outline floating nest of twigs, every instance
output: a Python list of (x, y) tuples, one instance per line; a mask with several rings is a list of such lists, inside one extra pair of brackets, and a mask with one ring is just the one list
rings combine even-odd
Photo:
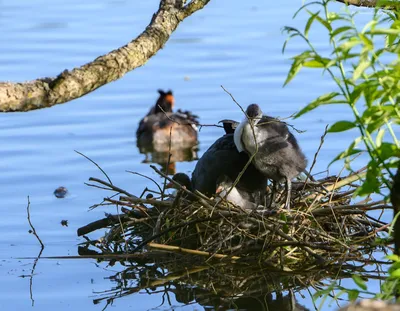
[[(254, 210), (246, 210), (224, 201), (218, 202), (197, 192), (193, 193), (184, 188), (180, 188), (173, 199), (163, 193), (163, 185), (159, 185), (156, 190), (151, 190), (147, 198), (138, 197), (108, 182), (95, 178), (90, 178), (91, 186), (114, 191), (114, 195), (106, 198), (99, 205), (117, 205), (122, 213), (115, 215), (111, 215), (78, 229), (78, 235), (85, 235), (98, 229), (108, 227), (107, 231), (102, 238), (94, 241), (88, 239), (87, 244), (95, 247), (102, 255), (119, 254), (123, 256), (164, 251), (176, 252), (209, 258), (239, 261), (255, 261), (288, 271), (308, 268), (317, 265), (335, 265), (340, 262), (363, 259), (376, 248), (376, 239), (380, 233), (388, 231), (388, 224), (372, 217), (366, 213), (372, 210), (382, 210), (389, 207), (382, 201), (365, 200), (356, 204), (351, 203), (352, 195), (358, 186), (357, 181), (365, 175), (364, 169), (344, 177), (330, 176), (316, 181), (304, 180), (293, 182), (291, 212), (283, 209), (285, 196), (281, 193), (277, 194), (276, 208), (262, 208)], [(172, 181), (169, 177), (152, 166), (155, 171), (165, 179)], [(197, 198), (189, 201), (187, 196)]]

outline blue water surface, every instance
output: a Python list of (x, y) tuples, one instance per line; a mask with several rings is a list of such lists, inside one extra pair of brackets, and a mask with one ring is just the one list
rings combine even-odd
[[(31, 220), (45, 245), (43, 256), (77, 255), (77, 244), (84, 241), (76, 235), (76, 229), (102, 217), (107, 213), (116, 213), (114, 208), (99, 208), (89, 212), (89, 206), (100, 202), (105, 195), (102, 191), (84, 185), (90, 176), (104, 178), (95, 166), (74, 151), (82, 152), (100, 165), (117, 185), (137, 195), (152, 182), (125, 171), (135, 171), (161, 180), (146, 163), (136, 147), (135, 131), (140, 119), (156, 101), (158, 88), (174, 90), (176, 107), (191, 110), (200, 116), (202, 124), (213, 124), (222, 119), (242, 119), (242, 113), (220, 86), (227, 88), (243, 106), (254, 102), (260, 104), (265, 112), (273, 116), (288, 117), (321, 94), (336, 90), (332, 82), (319, 71), (305, 69), (289, 86), (282, 87), (291, 63), (289, 58), (306, 47), (299, 41), (289, 44), (285, 55), (280, 51), (286, 38), (281, 31), (284, 25), (304, 27), (306, 14), (292, 20), (293, 13), (303, 2), (299, 0), (263, 1), (211, 0), (207, 7), (196, 13), (181, 24), (164, 47), (142, 67), (92, 93), (68, 103), (25, 113), (0, 113), (0, 299), (1, 310), (31, 310), (30, 279), (22, 276), (31, 274), (33, 259), (19, 259), (37, 256), (40, 248), (36, 239), (29, 232), (26, 206), (29, 195)], [(42, 0), (0, 0), (0, 81), (24, 81), (47, 76), (56, 76), (65, 69), (72, 69), (127, 43), (143, 31), (158, 7), (159, 1), (100, 0), (84, 2), (76, 0), (65, 2)], [(106, 303), (93, 304), (93, 296), (114, 286), (107, 278), (123, 268), (117, 264), (111, 268), (92, 259), (68, 260), (43, 259), (37, 263), (32, 285), (34, 307), (38, 310), (102, 310)], [(289, 123), (305, 133), (296, 135), (310, 162), (320, 143), (320, 138), (326, 125), (351, 116), (347, 106), (320, 109)], [(120, 310), (128, 308), (136, 310), (173, 310), (167, 303), (160, 307), (163, 297), (140, 292), (118, 300), (109, 308)], [(325, 171), (329, 161), (357, 136), (335, 134), (328, 136), (313, 172)], [(200, 132), (199, 157), (222, 133), (221, 128), (205, 127)], [(321, 27), (316, 27), (312, 35), (318, 47), (328, 50), (327, 40)], [(69, 196), (58, 200), (52, 193), (59, 185), (69, 189)], [(177, 170), (189, 173), (194, 169), (195, 162), (177, 162)], [(172, 298), (171, 304), (181, 310), (204, 310), (199, 304), (183, 306)], [(305, 298), (298, 297), (300, 303), (313, 308), (309, 295), (305, 291)], [(365, 11), (360, 17), (361, 22), (369, 20), (370, 12)], [(342, 165), (331, 166), (331, 173), (338, 173)], [(61, 220), (68, 220), (68, 227), (60, 225)]]

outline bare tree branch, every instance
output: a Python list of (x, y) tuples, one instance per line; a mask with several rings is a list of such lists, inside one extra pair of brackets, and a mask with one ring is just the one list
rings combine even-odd
[(388, 1), (378, 0), (335, 0), (335, 1), (347, 4), (347, 5), (351, 5), (361, 7), (375, 8), (376, 7), (387, 9), (395, 9), (399, 4), (398, 2), (394, 1), (386, 0)]
[(25, 111), (48, 107), (67, 102), (80, 97), (110, 82), (117, 80), (130, 71), (143, 65), (162, 48), (176, 28), (184, 19), (205, 6), (211, 0), (193, 0), (183, 7), (183, 0), (161, 0), (159, 10), (154, 14), (150, 23), (138, 37), (126, 45), (97, 58), (93, 61), (70, 71), (66, 70), (54, 78), (44, 78), (22, 83), (0, 82), (0, 112)]

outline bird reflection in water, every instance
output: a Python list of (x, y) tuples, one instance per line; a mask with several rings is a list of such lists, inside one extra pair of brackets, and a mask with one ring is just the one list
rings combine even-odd
[[(161, 171), (167, 174), (172, 175), (176, 173), (176, 162), (187, 162), (194, 161), (198, 159), (198, 150), (197, 146), (187, 148), (179, 149), (171, 149), (171, 151), (167, 150), (162, 152), (154, 150), (154, 148), (144, 148), (138, 145), (139, 152), (145, 156), (142, 163), (158, 163), (161, 167)], [(171, 157), (168, 156), (171, 154)]]

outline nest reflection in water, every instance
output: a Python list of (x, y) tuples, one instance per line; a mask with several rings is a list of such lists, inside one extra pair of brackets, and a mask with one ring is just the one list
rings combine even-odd
[[(109, 264), (114, 265), (118, 260), (124, 269), (107, 278), (113, 283), (111, 288), (103, 291), (95, 292), (94, 304), (100, 303), (113, 304), (116, 300), (139, 292), (151, 295), (158, 294), (159, 304), (164, 305), (176, 306), (176, 302), (184, 305), (193, 304), (199, 304), (209, 310), (245, 310), (249, 311), (274, 310), (286, 311), (301, 310), (310, 310), (296, 301), (295, 293), (307, 288), (314, 291), (326, 288), (330, 281), (323, 281), (330, 278), (340, 279), (349, 278), (355, 273), (363, 275), (369, 278), (381, 279), (385, 269), (371, 259), (368, 263), (348, 264), (343, 262), (323, 268), (315, 266), (303, 271), (283, 271), (275, 268), (265, 263), (247, 262), (232, 262), (224, 260), (212, 260), (206, 261), (198, 256), (169, 253), (155, 250), (149, 253), (134, 254), (126, 258), (121, 257), (117, 259), (111, 255)], [(87, 249), (81, 248), (80, 252), (86, 255)]]
[[(117, 205), (123, 213), (108, 216), (79, 229), (77, 235), (84, 235), (107, 226), (108, 230), (101, 239), (94, 240), (88, 239), (80, 249), (80, 253), (104, 258), (113, 262), (118, 261), (127, 268), (110, 279), (118, 284), (115, 288), (102, 294), (107, 301), (143, 290), (175, 294), (177, 300), (182, 303), (197, 302), (204, 306), (218, 306), (239, 305), (251, 296), (255, 303), (265, 305), (278, 302), (291, 305), (290, 309), (283, 306), (278, 310), (295, 310), (296, 302), (285, 296), (270, 296), (275, 292), (280, 293), (288, 289), (298, 290), (310, 287), (321, 288), (321, 281), (328, 278), (349, 278), (353, 272), (379, 279), (383, 274), (380, 265), (374, 260), (373, 253), (377, 247), (377, 238), (387, 237), (388, 224), (370, 216), (367, 212), (389, 208), (384, 202), (367, 200), (353, 204), (350, 199), (357, 186), (357, 180), (364, 176), (364, 169), (342, 178), (331, 176), (315, 181), (304, 180), (293, 183), (291, 212), (281, 208), (286, 197), (282, 194), (276, 203), (277, 209), (265, 208), (254, 210), (245, 210), (224, 201), (216, 201), (197, 192), (193, 193), (184, 188), (179, 189), (174, 198), (170, 198), (163, 192), (163, 185), (158, 185), (156, 190), (151, 190), (152, 195), (145, 198), (138, 197), (103, 180), (91, 178), (92, 185), (114, 191), (114, 196), (107, 197), (100, 205)], [(154, 167), (156, 172), (170, 181), (169, 177)]]

